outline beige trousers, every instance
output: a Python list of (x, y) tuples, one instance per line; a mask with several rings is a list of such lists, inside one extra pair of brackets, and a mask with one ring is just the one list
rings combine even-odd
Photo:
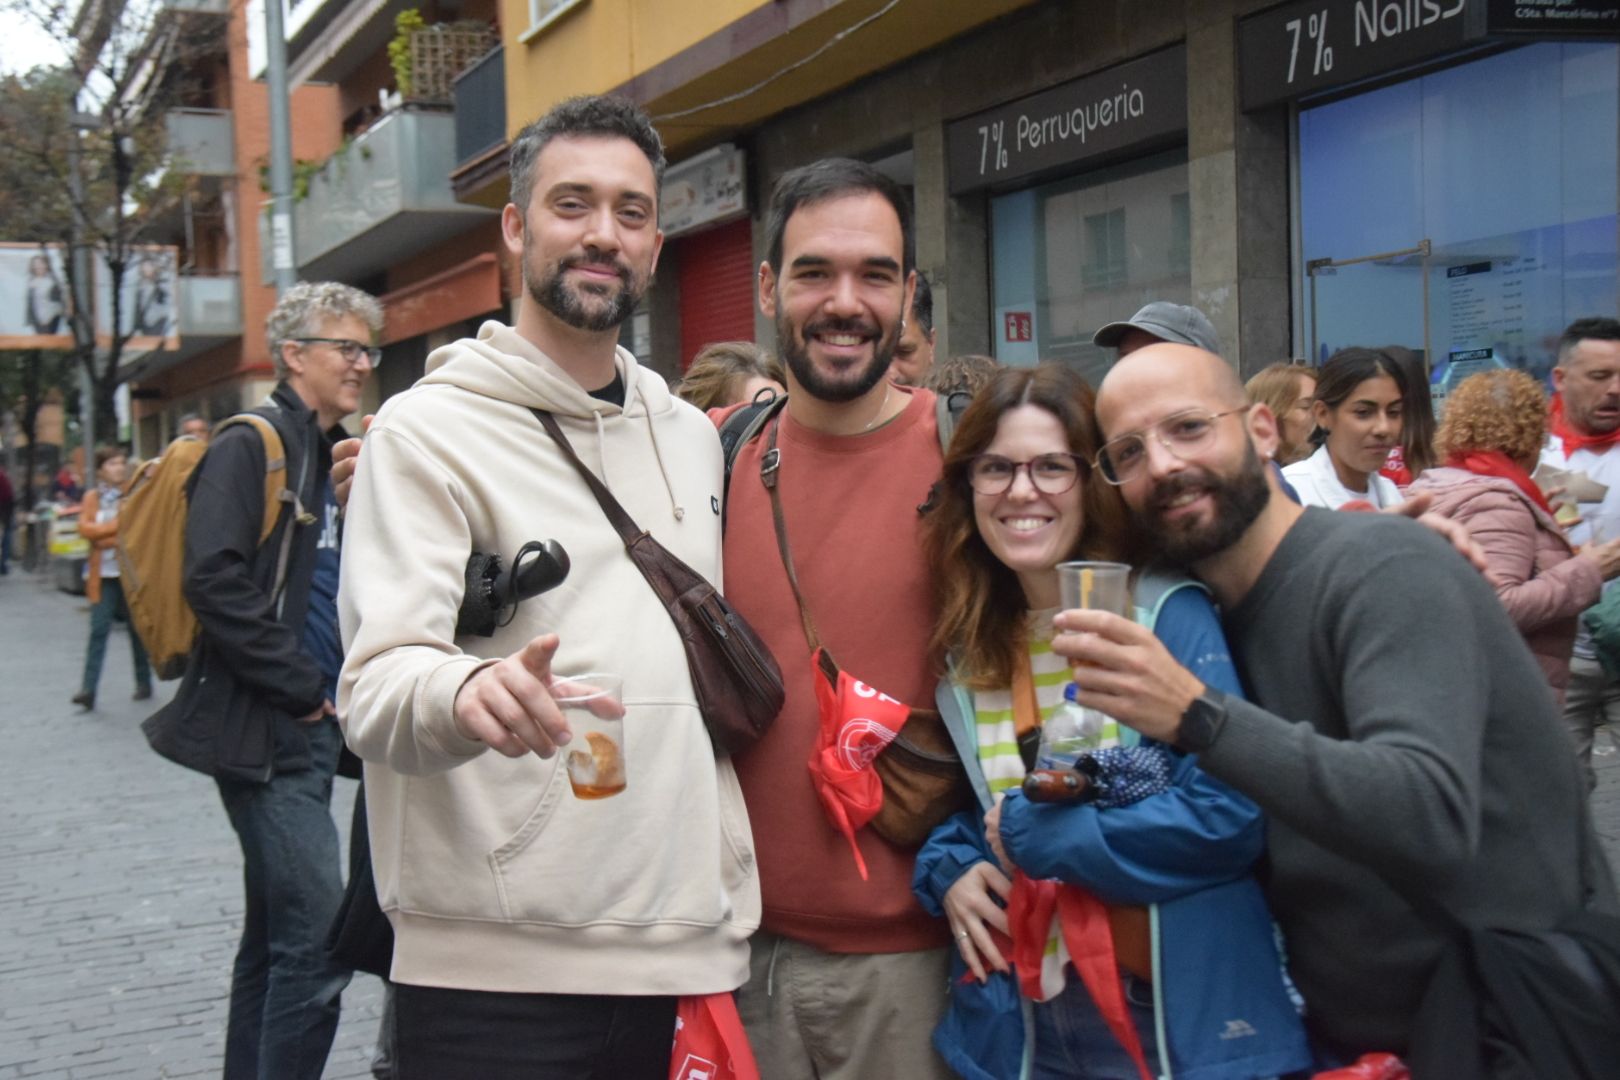
[(948, 1001), (947, 950), (881, 954), (835, 954), (762, 931), (751, 940), (750, 980), (737, 993), (737, 1004), (764, 1080), (952, 1080), (953, 1075), (931, 1044), (931, 1037)]

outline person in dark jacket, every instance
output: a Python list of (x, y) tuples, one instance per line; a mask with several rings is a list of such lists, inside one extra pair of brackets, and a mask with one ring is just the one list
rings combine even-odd
[[(266, 454), (263, 438), (250, 425), (229, 426), (215, 439), (193, 475), (185, 534), (184, 592), (200, 623), (199, 639), (174, 701), (146, 723), (151, 746), (166, 757), (214, 776), (242, 848), (247, 892), (242, 936), (233, 972), (224, 1066), (225, 1080), (318, 1080), (337, 1027), (340, 995), (350, 974), (327, 959), (323, 942), (342, 897), (339, 838), (328, 807), (342, 741), (333, 704), (341, 654), (336, 626), (337, 516), (328, 485), (331, 443), (343, 434), (338, 422), (353, 413), (380, 353), (372, 343), (383, 325), (376, 299), (340, 283), (303, 283), (287, 291), (267, 321), (271, 354), (282, 380), (258, 412), (273, 423), (284, 442), (289, 501), (270, 537), (260, 546)], [(284, 544), (287, 554), (283, 580), (276, 582)]]

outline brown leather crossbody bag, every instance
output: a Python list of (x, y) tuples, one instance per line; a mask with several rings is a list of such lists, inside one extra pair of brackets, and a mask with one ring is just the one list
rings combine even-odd
[(610, 491), (579, 458), (553, 416), (544, 410), (530, 409), (590, 489), (623, 542), (627, 554), (663, 602), (683, 641), (697, 704), (716, 749), (725, 754), (739, 752), (758, 741), (779, 715), (786, 697), (780, 670), (770, 651), (740, 614), (718, 593), (713, 584), (637, 526)]

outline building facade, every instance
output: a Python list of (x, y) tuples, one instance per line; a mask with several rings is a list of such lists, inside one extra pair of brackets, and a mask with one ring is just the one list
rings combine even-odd
[(763, 202), (783, 171), (829, 154), (868, 159), (910, 187), (916, 212), (918, 265), (934, 282), (941, 354), (984, 352), (1016, 364), (1058, 357), (1096, 380), (1110, 359), (1089, 343), (1093, 330), (1155, 298), (1195, 304), (1211, 315), (1229, 357), (1246, 373), (1281, 359), (1324, 356), (1344, 344), (1403, 344), (1424, 352), (1439, 379), (1497, 362), (1545, 371), (1560, 328), (1579, 315), (1616, 313), (1619, 2), (1513, 4), (1490, 0), (1172, 0), (1153, 4), (788, 0), (767, 3), (679, 4), (646, 0), (508, 0), (505, 10), (510, 129), (570, 93), (616, 91), (638, 99), (656, 119), (672, 152), (665, 225), (670, 237), (655, 286), (627, 344), (673, 375), (705, 341), (752, 334), (769, 344), (774, 329), (754, 314), (753, 278), (763, 254)]

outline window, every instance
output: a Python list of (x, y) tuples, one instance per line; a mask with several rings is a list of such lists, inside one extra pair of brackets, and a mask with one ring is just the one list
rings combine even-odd
[(520, 43), (526, 43), (539, 35), (568, 12), (583, 5), (588, 0), (528, 0), (530, 26), (519, 37)]
[(1122, 285), (1126, 281), (1125, 212), (1122, 207), (1107, 212), (1085, 216), (1086, 260), (1082, 268), (1082, 283), (1086, 289), (1111, 289)]
[(1546, 377), (1560, 331), (1577, 317), (1616, 314), (1617, 129), (1620, 125), (1620, 46), (1606, 43), (1538, 43), (1304, 111), (1299, 120), (1301, 235), (1304, 260), (1363, 261), (1308, 270), (1301, 268), (1305, 314), (1303, 351), (1315, 348), (1317, 362), (1343, 346), (1397, 344), (1424, 350), (1442, 385), (1449, 367), (1514, 366)]
[(991, 205), (993, 293), (994, 301), (992, 336), (996, 358), (1010, 364), (1031, 364), (1047, 359), (1065, 360), (1096, 386), (1114, 354), (1090, 343), (1095, 330), (1108, 322), (1125, 319), (1150, 300), (1191, 303), (1188, 173), (1185, 152), (1174, 151), (993, 198)]
[(1169, 212), (1170, 226), (1168, 263), (1172, 273), (1191, 275), (1190, 223), (1190, 197), (1187, 191), (1171, 193), (1169, 200)]

